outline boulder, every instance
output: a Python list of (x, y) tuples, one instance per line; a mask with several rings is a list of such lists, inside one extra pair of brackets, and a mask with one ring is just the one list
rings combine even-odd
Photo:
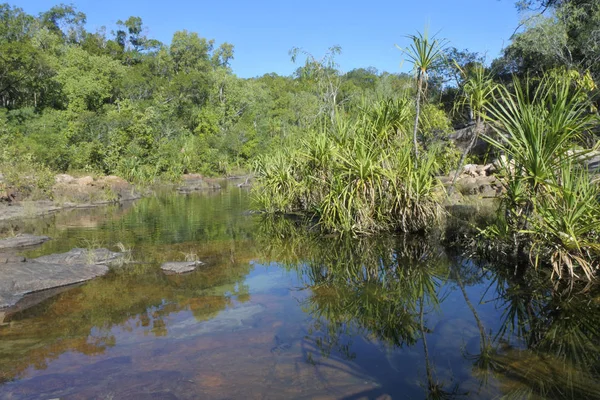
[[(457, 148), (462, 152), (464, 152), (468, 146), (472, 139), (473, 135), (475, 131), (475, 126), (476, 125), (472, 124), (460, 129), (458, 129), (449, 135), (448, 136), (448, 140), (454, 143)], [(470, 154), (480, 156), (485, 155), (489, 148), (489, 145), (480, 135), (476, 141), (473, 147), (470, 152)], [(484, 129), (484, 133), (490, 133), (491, 128), (486, 125)]]
[(592, 153), (587, 157), (585, 158), (584, 162), (591, 173), (600, 173), (600, 152), (597, 151)]
[(492, 176), (481, 176), (477, 177), (466, 177), (457, 181), (457, 187), (463, 195), (481, 195), (485, 197), (495, 197), (500, 192), (502, 188), (496, 178)]
[(167, 262), (162, 264), (161, 267), (162, 270), (168, 273), (172, 273), (179, 274), (191, 272), (195, 270), (199, 266), (205, 264), (200, 261), (192, 261), (190, 262), (186, 261), (183, 262)]
[(38, 236), (27, 234), (22, 234), (17, 236), (3, 239), (0, 239), (0, 249), (19, 248), (31, 246), (38, 245), (50, 240), (50, 238), (46, 236)]
[(70, 183), (74, 181), (76, 179), (72, 176), (67, 174), (60, 174), (55, 176), (55, 182), (58, 183)]

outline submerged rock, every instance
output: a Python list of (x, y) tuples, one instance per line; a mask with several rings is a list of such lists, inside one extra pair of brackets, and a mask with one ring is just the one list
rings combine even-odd
[(265, 311), (266, 307), (261, 304), (255, 304), (251, 305), (244, 305), (222, 311), (215, 317), (207, 321), (198, 321), (194, 316), (172, 325), (168, 326), (168, 337), (174, 339), (184, 339), (201, 335), (242, 330), (251, 328), (252, 324), (248, 322), (255, 318), (255, 316)]
[(0, 249), (18, 248), (32, 246), (36, 245), (41, 244), (51, 239), (46, 236), (38, 236), (27, 234), (22, 234), (17, 236), (3, 239), (0, 240)]
[(161, 265), (161, 269), (166, 272), (179, 274), (191, 272), (195, 270), (199, 266), (205, 264), (200, 261), (193, 261), (189, 262), (185, 261), (183, 262), (168, 262)]
[(30, 261), (41, 263), (73, 265), (76, 264), (101, 264), (106, 265), (124, 258), (124, 253), (113, 252), (105, 248), (95, 249), (74, 248), (68, 252), (64, 253), (47, 255), (39, 257)]
[(24, 296), (31, 293), (77, 284), (104, 275), (109, 271), (108, 264), (122, 259), (124, 254), (110, 251), (106, 249), (86, 249), (76, 248), (66, 253), (48, 255), (28, 260), (21, 257), (12, 256), (0, 265), (0, 309), (13, 306)]
[(0, 264), (0, 275), (2, 279), (0, 283), (0, 309), (15, 305), (24, 295), (35, 292), (74, 284), (86, 281), (105, 274), (108, 272), (108, 266), (99, 264), (57, 264), (30, 261), (26, 262)]

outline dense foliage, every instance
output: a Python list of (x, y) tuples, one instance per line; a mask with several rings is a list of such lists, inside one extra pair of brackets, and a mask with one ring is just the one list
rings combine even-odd
[[(332, 66), (318, 71), (314, 70), (315, 62), (300, 67), (295, 76), (287, 77), (269, 74), (253, 79), (242, 79), (235, 76), (229, 65), (234, 56), (234, 47), (226, 42), (219, 45), (193, 32), (177, 31), (168, 45), (145, 36), (142, 20), (136, 16), (118, 22), (116, 30), (108, 34), (105, 29), (93, 33), (85, 29), (86, 16), (71, 6), (56, 6), (38, 16), (29, 15), (18, 8), (2, 3), (0, 9), (0, 164), (13, 165), (23, 159), (32, 159), (54, 171), (80, 170), (102, 174), (118, 174), (131, 181), (151, 181), (160, 176), (172, 179), (184, 173), (226, 174), (245, 166), (253, 157), (302, 133), (327, 111), (319, 105), (323, 96), (329, 96), (329, 104), (346, 104), (351, 108), (362, 96), (375, 97), (380, 93), (394, 93), (407, 84), (408, 77), (378, 72), (373, 69), (358, 69), (342, 75)], [(318, 76), (331, 78), (330, 87), (326, 87)]]

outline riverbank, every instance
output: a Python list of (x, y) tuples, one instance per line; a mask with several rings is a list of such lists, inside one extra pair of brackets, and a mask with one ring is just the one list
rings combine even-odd
[[(246, 176), (229, 178), (208, 178), (198, 174), (186, 174), (177, 182), (162, 182), (147, 186), (134, 185), (117, 176), (108, 176), (94, 177), (90, 176), (76, 177), (66, 174), (55, 175), (55, 183), (45, 198), (23, 198), (18, 190), (8, 187), (0, 192), (0, 222), (4, 222), (42, 217), (62, 210), (91, 208), (110, 204), (130, 202), (152, 194), (159, 190), (171, 190), (183, 193), (205, 190), (217, 190), (221, 189), (226, 179), (238, 179), (247, 183)], [(4, 233), (0, 227), (0, 237)], [(0, 173), (0, 185), (3, 177)]]

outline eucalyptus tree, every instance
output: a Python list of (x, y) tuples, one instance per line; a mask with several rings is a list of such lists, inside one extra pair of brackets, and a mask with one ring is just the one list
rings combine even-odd
[(408, 61), (413, 64), (416, 81), (415, 119), (413, 131), (413, 140), (415, 159), (415, 164), (418, 164), (418, 142), (417, 137), (421, 104), (422, 99), (427, 89), (427, 85), (430, 72), (438, 68), (445, 61), (444, 48), (447, 42), (443, 39), (439, 39), (434, 35), (430, 37), (426, 29), (424, 33), (419, 32), (415, 35), (410, 35), (406, 36), (413, 42), (406, 48), (399, 48), (408, 57)]
[(341, 54), (341, 47), (336, 45), (329, 48), (322, 58), (317, 58), (310, 53), (300, 48), (295, 47), (290, 50), (289, 54), (291, 57), (292, 62), (296, 62), (299, 55), (306, 56), (305, 65), (298, 70), (298, 78), (312, 80), (316, 85), (320, 97), (322, 101), (322, 106), (320, 112), (329, 114), (332, 125), (335, 119), (337, 107), (339, 90), (342, 82), (335, 56)]

